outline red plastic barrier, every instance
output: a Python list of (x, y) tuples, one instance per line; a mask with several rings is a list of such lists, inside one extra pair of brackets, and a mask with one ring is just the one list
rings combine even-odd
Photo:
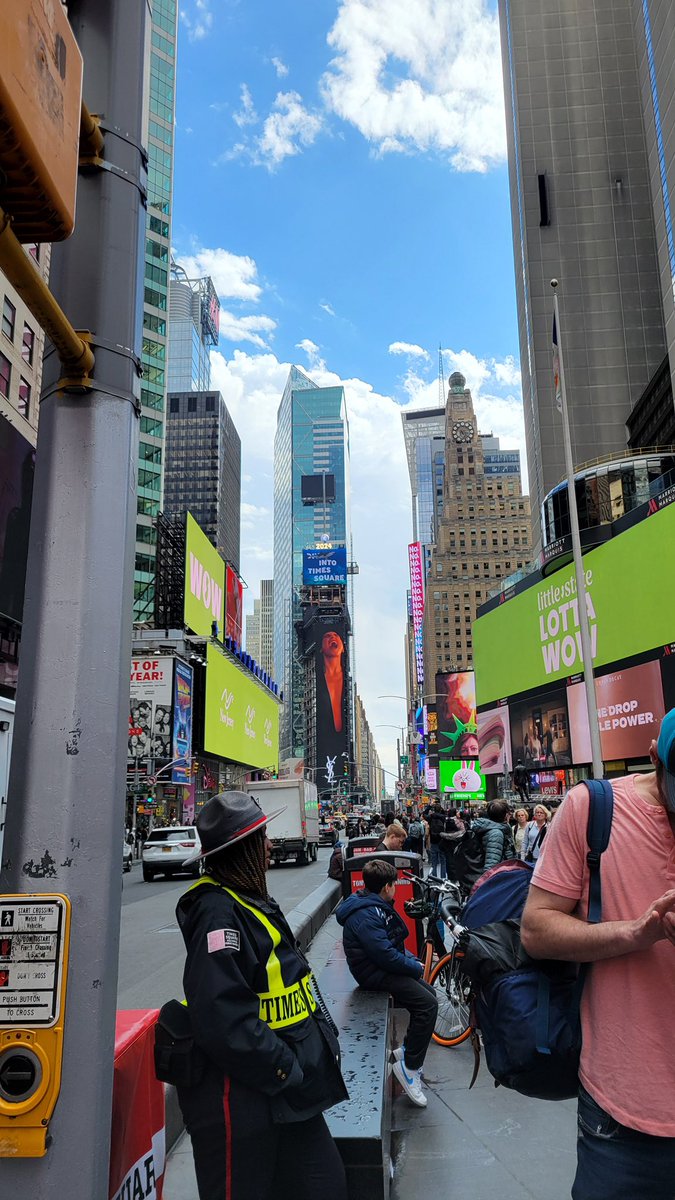
[(118, 1011), (116, 1027), (109, 1191), (109, 1200), (133, 1200), (141, 1196), (146, 1200), (161, 1200), (165, 1162), (165, 1114), (163, 1085), (155, 1077), (153, 1056), (154, 1030), (158, 1010)]

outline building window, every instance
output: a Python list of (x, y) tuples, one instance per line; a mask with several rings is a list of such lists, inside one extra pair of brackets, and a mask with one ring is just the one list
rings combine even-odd
[(22, 343), (22, 359), (29, 365), (33, 364), (35, 337), (35, 333), (31, 327), (26, 323), (24, 323)]
[(189, 396), (188, 398), (187, 411), (190, 413), (195, 413), (197, 410), (197, 400), (196, 396)]
[(18, 410), (21, 415), (28, 419), (30, 410), (31, 390), (30, 384), (22, 377), (20, 377)]
[(3, 304), (2, 321), (2, 333), (12, 342), (14, 337), (16, 313), (16, 309), (9, 299), (5, 296)]
[(215, 412), (215, 396), (211, 395), (205, 397), (205, 412)]
[(179, 413), (180, 407), (180, 401), (179, 396), (170, 396), (170, 413)]
[(0, 396), (9, 397), (11, 374), (11, 365), (9, 360), (0, 352)]

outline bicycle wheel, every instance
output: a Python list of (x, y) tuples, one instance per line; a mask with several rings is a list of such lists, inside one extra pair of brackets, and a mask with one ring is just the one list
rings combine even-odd
[(461, 969), (464, 956), (463, 950), (455, 950), (438, 961), (432, 970), (429, 983), (435, 990), (438, 1002), (438, 1012), (432, 1040), (445, 1047), (459, 1046), (471, 1036), (472, 1031), (470, 1002), (471, 994), (471, 982)]

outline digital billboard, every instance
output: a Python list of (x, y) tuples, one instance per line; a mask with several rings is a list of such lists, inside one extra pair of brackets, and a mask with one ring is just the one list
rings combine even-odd
[(308, 628), (314, 647), (313, 656), (314, 660), (316, 707), (316, 781), (319, 791), (338, 786), (342, 780), (351, 778), (350, 767), (348, 714), (349, 708), (349, 678), (346, 615), (341, 608), (333, 614), (317, 615)]
[[(669, 504), (583, 556), (594, 663), (596, 667), (615, 663), (673, 643), (674, 627), (671, 604), (665, 600), (675, 594), (675, 556), (669, 550), (675, 542), (675, 504)], [(477, 681), (477, 698), (480, 706), (578, 674), (582, 668), (577, 596), (573, 565), (568, 566), (482, 615), (473, 624), (474, 665)]]
[(25, 581), (31, 513), (35, 455), (35, 448), (0, 414), (0, 612), (18, 623), (22, 623), (23, 615)]
[(172, 656), (148, 656), (132, 658), (130, 677), (130, 702), (127, 765), (132, 770), (141, 760), (171, 760), (172, 689), (174, 660)]
[(472, 671), (467, 672), (441, 673), (437, 674), (435, 680), (436, 704), (438, 719), (439, 754), (458, 758), (478, 759), (479, 751), (477, 731), (475, 677)]
[(459, 804), (466, 800), (478, 802), (484, 802), (486, 794), (486, 786), (485, 777), (480, 770), (477, 762), (471, 760), (441, 759), (439, 765), (439, 791)]
[(241, 646), (243, 639), (243, 586), (234, 568), (228, 564), (226, 571), (226, 600), (225, 635), (232, 638)]
[(529, 698), (511, 701), (509, 708), (510, 716), (513, 763), (520, 763), (532, 771), (540, 768), (569, 766), (572, 762), (566, 690), (565, 685), (557, 685), (537, 693)]
[(204, 750), (255, 768), (277, 770), (279, 758), (279, 706), (275, 699), (239, 669), (214, 646), (207, 645), (207, 657)]
[(424, 573), (422, 549), (419, 542), (408, 544), (413, 626), (417, 683), (421, 685), (424, 681), (423, 630), (424, 612)]
[(477, 717), (480, 769), (485, 774), (503, 774), (505, 770), (511, 770), (511, 758), (509, 710), (507, 705), (501, 705), (479, 713)]
[(303, 550), (303, 582), (306, 586), (335, 584), (344, 586), (347, 582), (347, 553), (345, 547), (337, 547), (333, 549), (318, 549), (312, 548)]
[(184, 615), (185, 625), (196, 634), (207, 638), (211, 637), (213, 621), (217, 622), (220, 637), (224, 627), (225, 563), (198, 524), (188, 511), (186, 525), (186, 547)]
[(192, 668), (180, 660), (176, 658), (174, 670), (173, 721), (172, 753), (171, 758), (174, 763), (172, 770), (172, 783), (187, 785), (191, 783), (192, 732), (192, 693), (193, 675)]
[[(658, 738), (660, 724), (665, 712), (660, 665), (658, 659), (624, 669), (616, 670), (596, 677), (595, 685), (602, 756), (605, 761), (646, 758), (651, 741)], [(586, 763), (592, 760), (585, 688), (582, 681), (569, 685), (567, 692), (573, 759), (574, 763)]]

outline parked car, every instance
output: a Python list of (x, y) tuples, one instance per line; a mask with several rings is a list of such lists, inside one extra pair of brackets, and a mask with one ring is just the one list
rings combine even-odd
[(123, 848), (123, 872), (127, 873), (131, 871), (133, 859), (133, 853), (132, 848), (125, 840)]
[(186, 873), (197, 878), (201, 870), (199, 862), (185, 868), (182, 864), (191, 852), (201, 845), (195, 828), (190, 826), (185, 827), (175, 826), (164, 828), (158, 828), (151, 831), (142, 848), (142, 864), (143, 880), (152, 881), (156, 875), (162, 874), (169, 878), (175, 874)]

